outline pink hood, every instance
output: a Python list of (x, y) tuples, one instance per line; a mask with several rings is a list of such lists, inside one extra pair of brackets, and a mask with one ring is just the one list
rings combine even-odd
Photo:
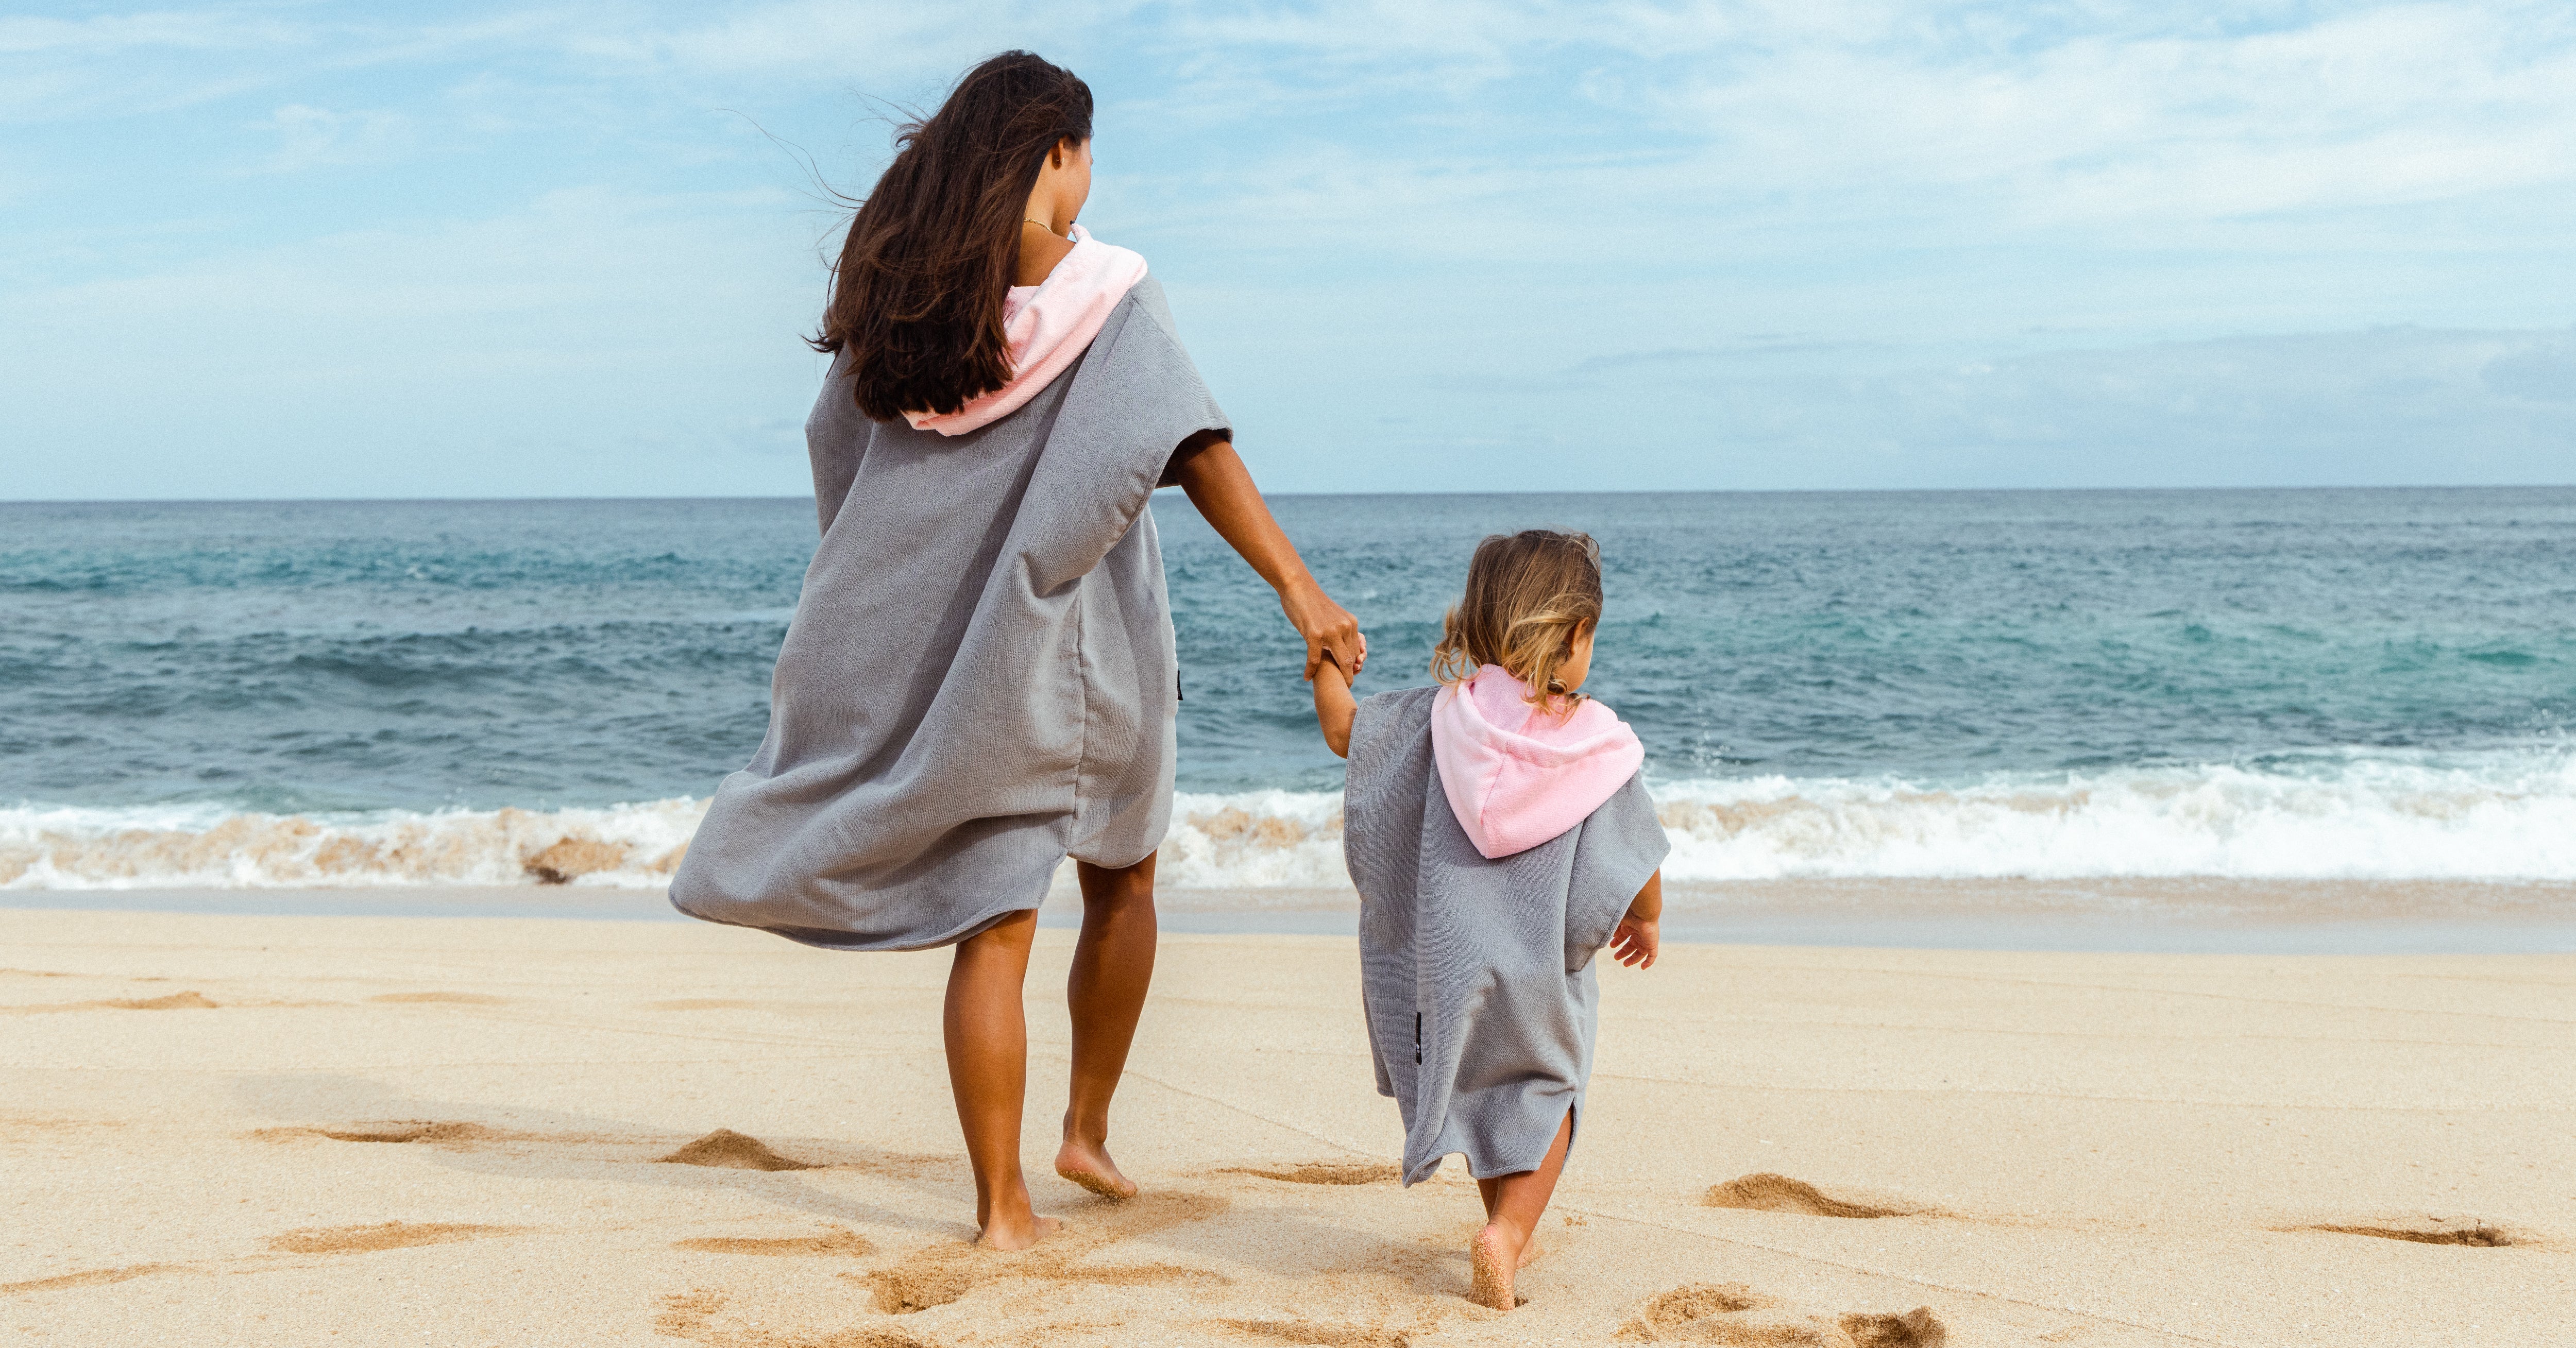
[(953, 413), (906, 412), (911, 426), (954, 437), (982, 427), (1013, 413), (1079, 359), (1120, 301), (1147, 274), (1146, 260), (1133, 251), (1097, 242), (1077, 223), (1068, 232), (1075, 245), (1037, 287), (1014, 286), (1006, 293), (1004, 311), (1013, 376), (1006, 385), (972, 400)]
[(1523, 700), (1530, 690), (1503, 668), (1488, 664), (1466, 683), (1444, 687), (1434, 698), (1431, 725), (1434, 757), (1447, 799), (1469, 839), (1486, 859), (1498, 859), (1550, 841), (1581, 823), (1622, 787), (1643, 765), (1643, 747), (1635, 732), (1603, 704), (1586, 698), (1561, 720)]

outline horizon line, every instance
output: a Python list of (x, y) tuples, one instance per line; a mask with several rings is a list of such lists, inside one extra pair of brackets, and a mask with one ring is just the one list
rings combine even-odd
[[(2335, 492), (2499, 491), (2576, 489), (2576, 481), (2560, 482), (2470, 483), (2028, 487), (1722, 488), (1594, 490), (1456, 491), (1407, 490), (1362, 492), (1262, 491), (1264, 499), (1348, 499), (1426, 497), (1471, 498), (1481, 497), (1764, 496), (1954, 496), (2010, 494), (2055, 495), (2104, 495)], [(543, 503), (576, 504), (699, 502), (811, 502), (810, 494), (574, 496), (382, 496), (106, 498), (0, 498), (0, 508), (28, 506), (361, 505), (494, 504)]]

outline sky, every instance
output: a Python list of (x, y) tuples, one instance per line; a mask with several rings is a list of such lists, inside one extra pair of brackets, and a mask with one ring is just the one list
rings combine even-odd
[(818, 3), (12, 5), (0, 18), (0, 499), (797, 495), (811, 490), (801, 433), (823, 366), (807, 348), (847, 210), (886, 163), (893, 129), (983, 55), (1022, 46), (1076, 70), (1095, 90), (1097, 176), (1085, 226), (1146, 255), (1260, 482), (1276, 491), (1718, 490), (2576, 483), (2576, 11), (2561, 0), (2401, 4), (1787, 0), (1741, 3)]

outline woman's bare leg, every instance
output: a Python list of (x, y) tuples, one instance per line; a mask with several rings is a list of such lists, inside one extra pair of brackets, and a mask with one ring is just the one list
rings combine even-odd
[(1020, 1161), (1020, 1129), (1025, 1090), (1027, 1043), (1022, 988), (1036, 928), (1036, 912), (1024, 910), (957, 944), (944, 1006), (943, 1031), (951, 1084), (975, 1179), (980, 1244), (1007, 1250), (1025, 1249), (1057, 1228), (1055, 1220), (1034, 1215)]
[(1078, 862), (1078, 876), (1084, 899), (1084, 920), (1071, 963), (1067, 992), (1072, 1024), (1071, 1086), (1056, 1169), (1060, 1175), (1106, 1198), (1134, 1196), (1137, 1187), (1122, 1174), (1108, 1153), (1109, 1107), (1121, 1077), (1146, 996), (1157, 951), (1158, 929), (1153, 892), (1155, 858), (1151, 855), (1135, 865), (1115, 870)]
[(1479, 1181), (1480, 1193), (1484, 1196), (1489, 1220), (1470, 1244), (1474, 1280), (1470, 1300), (1506, 1312), (1515, 1306), (1514, 1276), (1535, 1244), (1535, 1234), (1560, 1176), (1571, 1140), (1572, 1118), (1570, 1111), (1539, 1169)]

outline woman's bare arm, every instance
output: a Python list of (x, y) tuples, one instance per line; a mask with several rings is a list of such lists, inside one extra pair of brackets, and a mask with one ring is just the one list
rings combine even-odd
[(1218, 440), (1184, 457), (1173, 476), (1207, 523), (1277, 591), (1285, 615), (1308, 645), (1304, 677), (1313, 681), (1328, 652), (1343, 658), (1349, 675), (1355, 678), (1366, 659), (1366, 645), (1354, 617), (1324, 594), (1269, 511), (1248, 470), (1229, 441)]

